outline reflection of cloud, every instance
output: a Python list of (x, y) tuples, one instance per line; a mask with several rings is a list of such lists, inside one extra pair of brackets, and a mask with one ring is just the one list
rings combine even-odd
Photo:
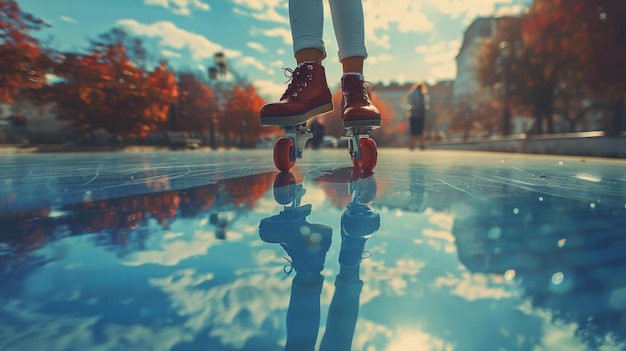
[(199, 274), (193, 269), (179, 271), (168, 277), (149, 280), (152, 285), (160, 288), (170, 296), (172, 307), (178, 315), (185, 318), (184, 327), (197, 332), (210, 326), (210, 336), (219, 338), (223, 344), (236, 348), (241, 348), (251, 339), (265, 333), (264, 326), (270, 325), (276, 327), (284, 323), (284, 312), (287, 308), (289, 301), (283, 297), (288, 293), (290, 282), (265, 274), (254, 274), (243, 277), (231, 283), (202, 289), (201, 285), (212, 278), (211, 274)]
[[(356, 330), (359, 330), (354, 336), (352, 347), (353, 350), (370, 350), (372, 345), (386, 345), (393, 337), (393, 331), (387, 326), (370, 321), (364, 318), (359, 318), (357, 321), (357, 325)], [(413, 348), (407, 348), (407, 350), (413, 350)]]
[(468, 272), (463, 272), (460, 277), (454, 276), (450, 274), (437, 278), (432, 285), (436, 288), (451, 287), (450, 293), (470, 301), (481, 299), (491, 299), (498, 300), (511, 297), (515, 297), (519, 294), (512, 289), (512, 284), (506, 285), (507, 281), (501, 276), (488, 276), (480, 274), (471, 274)]
[[(450, 231), (444, 230), (436, 230), (429, 228), (427, 228), (422, 231), (422, 233), (425, 239), (423, 239), (425, 243), (431, 247), (438, 251), (443, 251), (447, 253), (452, 253), (456, 252), (456, 247), (454, 243), (454, 237)], [(422, 239), (417, 239), (413, 241), (416, 243), (421, 243)]]
[(455, 349), (453, 345), (440, 338), (430, 335), (422, 330), (417, 328), (412, 329), (404, 329), (396, 331), (391, 343), (386, 350), (391, 351), (417, 350), (422, 351), (438, 350), (451, 351)]
[(89, 317), (85, 318), (69, 316), (60, 317), (38, 312), (41, 306), (11, 299), (0, 299), (0, 328), (2, 336), (0, 340), (0, 350), (46, 350), (89, 349), (93, 336), (92, 328), (98, 321), (100, 317)]
[[(543, 338), (540, 343), (540, 345), (533, 350), (540, 351), (564, 350), (571, 351), (583, 351), (590, 348), (578, 339), (573, 337), (578, 334), (578, 326), (574, 323), (564, 323), (557, 320), (549, 311), (543, 310), (533, 310), (529, 308), (524, 310), (525, 313), (535, 315), (539, 317), (543, 320)], [(599, 343), (598, 350), (607, 351), (622, 351), (626, 349), (626, 343), (616, 343), (611, 336), (605, 335), (603, 341)]]
[(400, 259), (395, 262), (395, 266), (387, 266), (382, 262), (376, 261), (372, 259), (367, 259), (362, 261), (361, 267), (363, 275), (368, 277), (367, 284), (364, 285), (360, 300), (362, 304), (364, 304), (376, 297), (382, 295), (402, 296), (406, 295), (406, 289), (408, 282), (415, 282), (417, 279), (417, 275), (425, 265), (425, 262), (412, 259)]
[[(158, 264), (166, 266), (173, 266), (190, 257), (204, 255), (211, 246), (222, 243), (222, 241), (216, 238), (214, 233), (206, 231), (195, 231), (191, 234), (185, 233), (167, 233), (162, 236), (154, 236), (161, 241), (154, 243), (152, 238), (151, 241), (155, 249), (136, 252), (131, 253), (122, 259), (122, 263), (131, 266), (137, 266), (145, 264)], [(229, 238), (233, 239), (230, 233)]]

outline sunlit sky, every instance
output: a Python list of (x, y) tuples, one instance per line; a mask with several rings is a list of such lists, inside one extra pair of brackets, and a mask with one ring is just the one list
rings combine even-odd
[[(66, 51), (80, 51), (86, 48), (90, 40), (116, 26), (125, 28), (132, 34), (142, 38), (154, 62), (164, 58), (175, 68), (206, 71), (207, 67), (212, 65), (214, 53), (221, 51), (226, 54), (233, 69), (254, 83), (264, 96), (278, 96), (284, 88), (283, 67), (294, 67), (292, 43), (288, 19), (288, 0), (91, 0), (87, 1), (65, 0), (46, 1), (38, 0), (18, 0), (19, 6), (52, 25), (37, 34), (40, 39), (52, 39), (51, 44), (54, 48)], [(531, 0), (363, 0), (365, 14), (366, 44), (369, 54), (365, 70), (366, 79), (373, 82), (409, 82), (425, 80), (431, 82), (444, 79), (453, 79), (456, 75), (455, 57), (461, 45), (464, 30), (478, 16), (514, 14), (525, 11)], [(330, 85), (338, 84), (340, 73), (336, 43), (332, 28), (327, 1), (323, 1), (327, 15), (324, 30), (329, 60), (325, 62)]]

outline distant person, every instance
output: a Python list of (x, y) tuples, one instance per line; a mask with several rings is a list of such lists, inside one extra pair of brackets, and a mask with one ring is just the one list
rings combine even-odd
[(313, 136), (311, 140), (313, 149), (318, 149), (321, 147), (325, 134), (325, 128), (323, 124), (319, 122), (319, 121), (316, 117), (311, 123), (310, 127), (311, 133), (312, 131)]
[(409, 95), (408, 100), (410, 115), (409, 119), (410, 129), (410, 134), (409, 147), (412, 151), (414, 149), (419, 138), (419, 145), (420, 149), (425, 149), (424, 138), (424, 129), (427, 106), (426, 86), (423, 84), (416, 84)]
[[(289, 14), (294, 54), (297, 66), (291, 73), (291, 81), (279, 102), (269, 103), (263, 106), (260, 111), (260, 120), (262, 125), (295, 125), (306, 121), (315, 116), (333, 110), (332, 96), (328, 87), (324, 68), (321, 63), (327, 56), (323, 37), (324, 11), (322, 1), (289, 0)], [(371, 103), (365, 83), (363, 73), (364, 60), (368, 56), (365, 45), (363, 8), (361, 0), (329, 1), (330, 9), (335, 35), (339, 49), (338, 56), (342, 66), (341, 88), (343, 93), (342, 120), (345, 127), (377, 127), (381, 125), (381, 117), (378, 109)]]

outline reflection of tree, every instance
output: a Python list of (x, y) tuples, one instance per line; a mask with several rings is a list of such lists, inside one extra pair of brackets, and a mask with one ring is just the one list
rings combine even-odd
[(3, 272), (16, 270), (37, 258), (25, 256), (44, 245), (48, 236), (52, 234), (55, 227), (55, 221), (48, 216), (51, 210), (47, 209), (22, 210), (11, 216), (0, 216), (0, 227), (3, 233), (0, 237), (0, 272)]
[[(50, 217), (50, 208), (27, 210), (0, 216), (0, 226), (3, 230), (0, 236), (0, 260), (2, 270), (11, 270), (15, 263), (28, 258), (34, 251), (48, 243), (67, 236), (80, 235), (94, 235), (95, 244), (109, 249), (121, 256), (144, 249), (150, 233), (149, 220), (155, 221), (163, 228), (168, 229), (173, 221), (182, 218), (196, 218), (226, 211), (235, 211), (239, 214), (254, 208), (257, 200), (264, 195), (268, 189), (273, 173), (260, 174), (222, 180), (215, 183), (178, 190), (164, 190), (169, 188), (167, 177), (151, 177), (144, 184), (151, 193), (90, 201), (87, 197), (84, 201), (66, 205), (59, 209), (63, 215)], [(223, 229), (237, 219), (238, 215), (228, 217)]]
[(490, 202), (468, 201), (462, 206), (465, 210), (456, 217), (453, 230), (461, 262), (470, 270), (476, 272), (493, 272), (518, 281), (534, 306), (550, 310), (555, 320), (577, 325), (576, 334), (589, 347), (594, 350), (610, 340), (617, 343), (626, 342), (626, 331), (623, 294), (626, 281), (623, 272), (626, 267), (626, 259), (623, 253), (626, 248), (626, 239), (623, 235), (626, 219), (618, 212), (624, 208), (622, 203), (606, 201), (596, 204), (528, 191), (513, 191), (504, 184), (503, 192), (506, 196)]

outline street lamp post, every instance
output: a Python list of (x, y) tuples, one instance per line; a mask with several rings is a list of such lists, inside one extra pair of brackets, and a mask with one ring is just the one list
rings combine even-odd
[(503, 94), (502, 98), (503, 102), (502, 129), (502, 134), (506, 136), (511, 134), (511, 113), (509, 103), (509, 79), (511, 62), (512, 52), (511, 54), (512, 47), (508, 42), (504, 41), (499, 45), (500, 51), (501, 65), (503, 77)]

